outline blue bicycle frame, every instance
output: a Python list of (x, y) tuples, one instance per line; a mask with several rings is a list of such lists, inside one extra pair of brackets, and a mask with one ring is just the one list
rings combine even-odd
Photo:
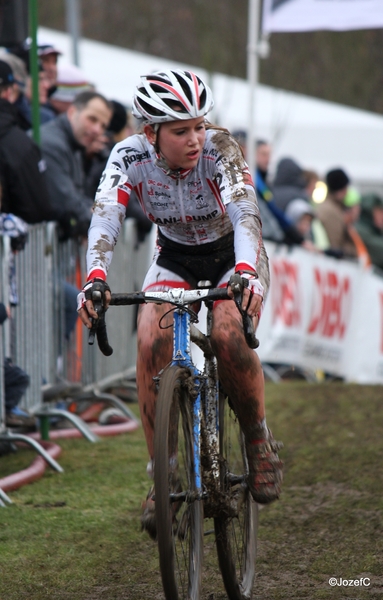
[[(198, 343), (198, 339), (206, 338), (203, 333), (196, 329), (191, 322), (190, 315), (186, 310), (176, 308), (174, 312), (173, 335), (173, 350), (172, 365), (188, 369), (193, 377), (196, 394), (193, 404), (193, 442), (195, 477), (195, 484), (198, 496), (202, 497), (203, 493), (201, 465), (201, 415), (203, 410), (205, 415), (206, 431), (209, 438), (209, 447), (211, 464), (210, 475), (219, 482), (219, 472), (218, 453), (219, 449), (218, 434), (219, 427), (218, 412), (218, 381), (216, 371), (216, 361), (213, 354), (205, 355), (205, 373), (200, 372), (193, 362), (191, 355), (191, 341)], [(208, 308), (207, 325), (207, 332), (209, 337), (211, 326), (211, 308)]]

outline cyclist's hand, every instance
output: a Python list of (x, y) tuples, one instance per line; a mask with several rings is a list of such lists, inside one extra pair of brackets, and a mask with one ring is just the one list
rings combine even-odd
[[(247, 312), (250, 317), (257, 317), (261, 311), (263, 300), (264, 289), (258, 278), (249, 273), (239, 272), (237, 273), (245, 280), (242, 295), (242, 310)], [(234, 295), (229, 283), (228, 290), (228, 295), (233, 297)]]
[(92, 323), (91, 319), (98, 319), (98, 315), (93, 304), (92, 295), (94, 291), (101, 292), (102, 305), (106, 311), (107, 310), (111, 299), (111, 294), (110, 289), (107, 283), (101, 279), (96, 278), (87, 282), (77, 297), (77, 311), (82, 322), (90, 329), (92, 328)]

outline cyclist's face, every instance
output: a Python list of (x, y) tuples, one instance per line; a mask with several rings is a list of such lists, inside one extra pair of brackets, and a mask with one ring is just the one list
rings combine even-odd
[(195, 167), (197, 164), (203, 149), (206, 134), (204, 117), (197, 118), (180, 121), (167, 122), (161, 125), (157, 134), (157, 142), (161, 152), (170, 168), (175, 169), (181, 168), (188, 169)]

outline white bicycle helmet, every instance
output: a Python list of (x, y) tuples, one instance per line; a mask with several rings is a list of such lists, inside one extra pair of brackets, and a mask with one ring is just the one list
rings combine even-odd
[(159, 124), (165, 122), (177, 120), (184, 120), (204, 116), (211, 110), (214, 104), (211, 90), (197, 75), (190, 71), (176, 70), (166, 70), (141, 77), (141, 84), (137, 86), (133, 101), (132, 113), (136, 118), (141, 119), (150, 124)]

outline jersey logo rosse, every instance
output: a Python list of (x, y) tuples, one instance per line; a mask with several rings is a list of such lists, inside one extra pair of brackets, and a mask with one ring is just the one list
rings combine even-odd
[(150, 159), (150, 151), (140, 151), (132, 147), (122, 147), (117, 150), (118, 153), (125, 152), (125, 155), (121, 157), (123, 162), (126, 169), (133, 163), (141, 163), (146, 160)]

